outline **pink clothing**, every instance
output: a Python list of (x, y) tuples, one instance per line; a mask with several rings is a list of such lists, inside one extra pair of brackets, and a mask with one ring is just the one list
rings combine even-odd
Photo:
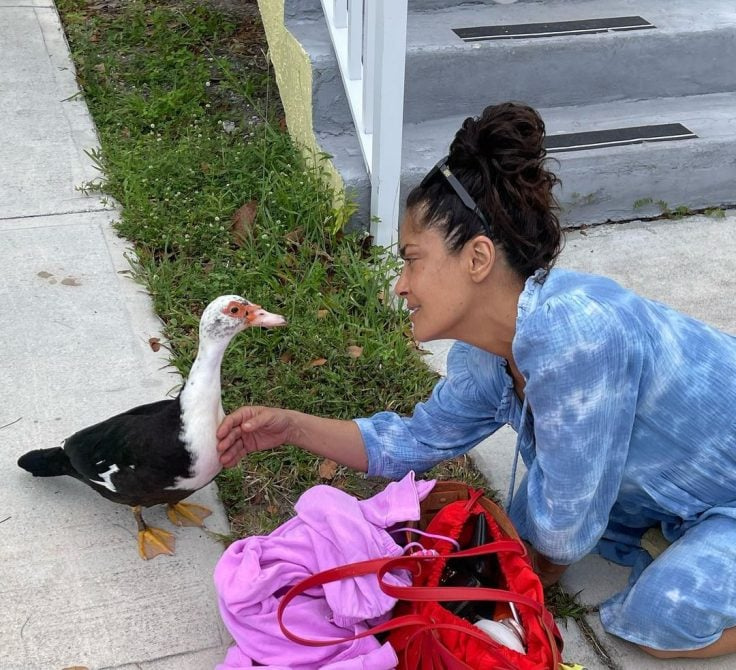
[[(249, 537), (231, 544), (216, 566), (214, 577), (222, 618), (236, 643), (216, 670), (237, 670), (256, 666), (273, 670), (390, 670), (399, 662), (389, 643), (382, 645), (373, 637), (324, 647), (301, 646), (286, 639), (281, 632), (276, 615), (279, 600), (289, 587), (312, 574), (334, 567), (367, 559), (401, 555), (402, 549), (385, 529), (407, 521), (419, 519), (419, 503), (430, 493), (435, 481), (414, 481), (414, 473), (410, 472), (399, 482), (390, 483), (384, 490), (368, 500), (361, 501), (331, 486), (316, 486), (306, 491), (295, 504), (296, 516), (266, 536)], [(295, 598), (286, 609), (284, 622), (295, 634), (314, 639), (340, 638), (354, 635), (387, 618), (396, 601), (381, 592), (373, 574), (326, 585)], [(395, 583), (409, 585), (409, 577), (403, 572), (391, 576)]]

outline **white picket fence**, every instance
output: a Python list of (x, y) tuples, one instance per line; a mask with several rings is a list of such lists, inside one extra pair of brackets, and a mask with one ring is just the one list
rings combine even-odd
[(401, 163), (407, 11), (407, 0), (321, 0), (371, 185), (370, 231), (376, 245), (389, 246), (397, 241)]

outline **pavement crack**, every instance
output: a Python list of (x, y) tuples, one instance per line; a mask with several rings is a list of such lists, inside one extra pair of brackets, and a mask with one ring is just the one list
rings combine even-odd
[(581, 617), (575, 620), (583, 636), (590, 645), (595, 653), (608, 670), (621, 670), (620, 666), (615, 662), (607, 650), (590, 625), (585, 619)]

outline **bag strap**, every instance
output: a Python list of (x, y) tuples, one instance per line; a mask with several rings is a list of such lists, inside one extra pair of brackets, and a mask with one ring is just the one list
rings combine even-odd
[[(531, 598), (500, 589), (480, 587), (401, 587), (388, 584), (382, 578), (390, 571), (396, 569), (407, 569), (414, 575), (420, 574), (423, 563), (447, 560), (448, 556), (413, 556), (373, 559), (336, 567), (307, 577), (291, 587), (281, 599), (276, 614), (281, 631), (287, 639), (308, 646), (327, 646), (350, 641), (409, 626), (427, 626), (428, 620), (418, 615), (404, 615), (396, 617), (354, 636), (324, 640), (315, 640), (301, 637), (287, 628), (283, 620), (285, 608), (294, 598), (312, 588), (342, 579), (375, 574), (384, 593), (403, 600), (420, 601), (438, 601), (485, 600), (511, 602), (529, 607), (539, 615), (544, 608)], [(504, 551), (526, 555), (526, 547), (521, 543), (511, 540), (501, 540), (451, 554), (452, 558), (490, 554)], [(489, 637), (478, 634), (487, 642)]]
[(528, 607), (536, 614), (541, 616), (544, 609), (543, 605), (530, 597), (503, 589), (484, 587), (411, 586), (398, 586), (386, 583), (383, 578), (390, 570), (407, 569), (415, 576), (421, 573), (422, 564), (442, 560), (482, 555), (504, 551), (524, 555), (527, 548), (514, 541), (499, 541), (443, 556), (413, 555), (389, 559), (376, 572), (382, 592), (401, 600), (414, 602), (459, 601), (471, 600), (480, 601), (498, 601), (509, 602)]
[(493, 641), (482, 631), (453, 624), (440, 624), (426, 623), (423, 627), (415, 631), (407, 640), (404, 653), (407, 667), (422, 670), (476, 670), (473, 666), (468, 665), (443, 644), (436, 632), (440, 630), (451, 630), (476, 639), (483, 643), (488, 651), (493, 655), (497, 663), (495, 670), (518, 670), (517, 666), (498, 651), (498, 646), (494, 646)]

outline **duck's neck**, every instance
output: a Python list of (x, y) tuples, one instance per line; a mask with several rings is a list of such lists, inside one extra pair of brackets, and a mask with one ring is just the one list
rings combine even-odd
[(202, 412), (212, 414), (217, 421), (222, 413), (221, 402), (221, 362), (229, 342), (213, 341), (200, 338), (199, 349), (180, 398), (183, 414), (193, 411)]

